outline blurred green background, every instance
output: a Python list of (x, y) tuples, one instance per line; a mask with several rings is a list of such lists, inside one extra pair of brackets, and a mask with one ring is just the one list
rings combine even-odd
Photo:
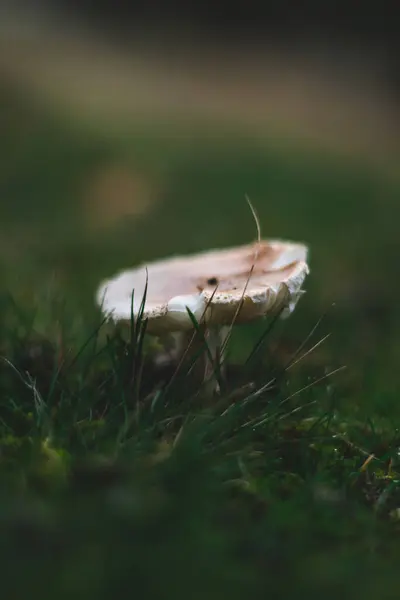
[[(352, 395), (352, 403), (390, 411), (396, 405), (399, 349), (397, 300), (400, 289), (397, 274), (400, 177), (396, 170), (398, 153), (393, 143), (395, 124), (383, 130), (380, 118), (388, 109), (384, 101), (376, 101), (369, 118), (365, 108), (373, 96), (349, 100), (343, 81), (336, 105), (327, 105), (323, 82), (310, 69), (288, 86), (279, 87), (279, 67), (264, 71), (254, 63), (253, 81), (268, 81), (268, 72), (274, 77), (270, 92), (256, 87), (236, 103), (229, 84), (221, 106), (209, 93), (216, 79), (202, 79), (198, 60), (188, 86), (179, 93), (179, 66), (172, 69), (144, 61), (137, 72), (121, 61), (120, 79), (106, 48), (90, 54), (80, 38), (57, 37), (51, 29), (44, 35), (13, 36), (0, 81), (1, 156), (0, 180), (1, 266), (3, 287), (26, 300), (55, 280), (60, 281), (65, 297), (90, 310), (97, 283), (120, 269), (159, 257), (245, 243), (255, 239), (255, 226), (244, 197), (247, 193), (259, 214), (263, 236), (303, 241), (310, 246), (311, 275), (306, 283), (307, 294), (292, 317), (281, 326), (279, 341), (281, 352), (291, 352), (326, 311), (319, 335), (332, 334), (329, 340), (309, 359), (309, 365), (348, 366), (341, 383)], [(297, 115), (296, 93), (311, 83), (320, 90), (320, 101), (312, 91), (314, 106)], [(242, 329), (236, 343), (236, 356), (246, 353), (258, 333), (259, 324)], [(306, 128), (314, 127), (309, 136), (298, 134), (307, 118)], [(99, 81), (84, 76), (94, 72), (103, 74)], [(276, 99), (262, 111), (264, 99), (272, 96)], [(240, 76), (230, 73), (241, 94)], [(156, 87), (161, 76), (169, 83)], [(185, 90), (191, 91), (185, 105)], [(255, 106), (262, 112), (251, 114)]]

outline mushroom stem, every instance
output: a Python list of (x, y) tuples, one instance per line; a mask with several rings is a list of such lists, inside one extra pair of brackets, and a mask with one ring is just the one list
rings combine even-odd
[(155, 363), (157, 367), (162, 367), (176, 363), (178, 363), (182, 356), (182, 349), (184, 345), (184, 341), (182, 338), (183, 334), (180, 332), (175, 332), (160, 336), (159, 340), (162, 346), (162, 351), (157, 354), (155, 359)]
[[(224, 345), (230, 329), (229, 326), (222, 326), (218, 327), (213, 327), (208, 329), (205, 336), (209, 352), (205, 352), (205, 370), (204, 379), (207, 381), (214, 377), (215, 366), (219, 366), (219, 373), (222, 378), (224, 377), (224, 356), (225, 352)], [(216, 382), (217, 391), (219, 391), (219, 384)]]
[[(192, 358), (195, 361), (192, 367), (191, 372), (200, 383), (206, 382), (207, 386), (211, 383), (212, 387), (212, 391), (220, 391), (219, 383), (215, 379), (215, 366), (219, 364), (219, 372), (220, 376), (224, 377), (223, 352), (223, 347), (230, 328), (226, 326), (209, 328), (203, 325), (199, 331), (179, 332), (175, 333), (173, 337), (175, 342), (175, 346), (172, 353), (169, 347), (168, 356), (178, 363), (185, 358), (189, 363)], [(206, 342), (208, 348), (204, 348), (204, 341)]]

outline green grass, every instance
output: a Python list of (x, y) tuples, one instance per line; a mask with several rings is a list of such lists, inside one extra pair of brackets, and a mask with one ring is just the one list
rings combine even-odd
[[(399, 476), (398, 339), (396, 256), (399, 187), (376, 172), (332, 157), (290, 154), (237, 137), (169, 137), (141, 131), (112, 142), (87, 133), (72, 131), (48, 115), (25, 112), (11, 99), (3, 98), (4, 134), (1, 145), (0, 204), (1, 230), (0, 361), (0, 531), (2, 587), (5, 597), (66, 598), (78, 593), (88, 600), (128, 594), (151, 598), (300, 597), (397, 598)], [(165, 255), (246, 242), (256, 237), (245, 199), (247, 193), (258, 211), (264, 236), (289, 238), (310, 243), (312, 273), (306, 286), (308, 293), (289, 320), (277, 322), (264, 338), (268, 323), (236, 328), (230, 344), (226, 386), (216, 398), (190, 374), (186, 363), (176, 375), (173, 368), (155, 368), (153, 357), (157, 350), (140, 319), (122, 330), (103, 323), (93, 306), (94, 290), (100, 279), (123, 267)], [(82, 217), (82, 187), (91, 171), (113, 163), (129, 165), (162, 183), (157, 206), (137, 221), (125, 219), (99, 234), (90, 234)], [(296, 357), (303, 360), (290, 368), (290, 359), (325, 312), (326, 316)], [(252, 361), (246, 361), (260, 338), (264, 339)], [(308, 350), (329, 333), (330, 337), (308, 355)]]
[(151, 347), (143, 354), (144, 323), (136, 320), (125, 332), (92, 323), (84, 343), (76, 346), (66, 330), (56, 342), (38, 338), (32, 342), (33, 329), (16, 316), (6, 355), (1, 364), (1, 451), (2, 517), (1, 524), (3, 587), (21, 597), (28, 593), (50, 599), (84, 591), (87, 598), (107, 597), (132, 587), (133, 593), (152, 598), (261, 595), (267, 593), (288, 596), (344, 593), (351, 597), (352, 585), (367, 598), (378, 584), (380, 597), (390, 597), (397, 572), (389, 566), (397, 557), (397, 508), (399, 500), (398, 431), (394, 423), (344, 418), (335, 401), (335, 384), (321, 372), (317, 382), (302, 391), (292, 383), (287, 369), (266, 366), (259, 348), (258, 361), (229, 370), (224, 394), (214, 397), (188, 374), (188, 363), (171, 379), (172, 371), (158, 371), (151, 362)]

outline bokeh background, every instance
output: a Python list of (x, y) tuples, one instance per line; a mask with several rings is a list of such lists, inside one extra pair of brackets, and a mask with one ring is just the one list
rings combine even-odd
[[(28, 304), (56, 279), (66, 299), (92, 309), (94, 289), (101, 279), (119, 269), (164, 256), (245, 243), (255, 238), (255, 226), (244, 197), (248, 194), (260, 217), (263, 236), (305, 241), (310, 247), (311, 272), (305, 297), (279, 333), (279, 352), (290, 353), (326, 311), (320, 336), (331, 333), (330, 339), (308, 360), (322, 367), (348, 365), (341, 382), (344, 399), (351, 390), (353, 402), (391, 414), (398, 404), (397, 366), (400, 352), (398, 252), (400, 156), (398, 41), (392, 17), (383, 6), (373, 10), (350, 1), (343, 12), (320, 3), (218, 2), (174, 2), (4, 1), (0, 3), (0, 262), (2, 286)], [(237, 344), (237, 355), (252, 345), (257, 327), (244, 328)]]

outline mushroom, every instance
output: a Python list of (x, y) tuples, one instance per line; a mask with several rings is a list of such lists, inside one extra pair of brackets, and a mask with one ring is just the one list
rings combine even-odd
[[(282, 311), (282, 317), (288, 316), (294, 309), (299, 298), (303, 292), (301, 288), (304, 280), (309, 271), (307, 260), (308, 249), (305, 245), (277, 240), (260, 240), (255, 243), (228, 249), (214, 250), (187, 256), (178, 256), (138, 266), (137, 268), (121, 272), (111, 279), (101, 283), (96, 295), (96, 301), (102, 308), (103, 312), (116, 322), (130, 321), (133, 289), (133, 313), (138, 314), (146, 285), (147, 289), (143, 318), (147, 320), (147, 332), (162, 337), (174, 334), (177, 344), (177, 354), (182, 355), (194, 333), (194, 324), (190, 312), (201, 326), (214, 361), (225, 345), (232, 323), (244, 323)], [(210, 372), (210, 359), (204, 356), (206, 372)]]

